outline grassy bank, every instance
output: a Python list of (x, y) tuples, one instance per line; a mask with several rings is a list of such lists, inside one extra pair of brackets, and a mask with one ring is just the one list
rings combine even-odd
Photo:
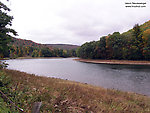
[[(99, 112), (112, 113), (144, 113), (150, 112), (150, 99), (149, 97), (136, 94), (132, 93), (119, 91), (115, 90), (105, 89), (85, 84), (75, 82), (71, 82), (71, 81), (52, 78), (41, 77), (17, 71), (9, 70), (3, 70), (3, 72), (0, 72), (1, 81), (3, 84), (6, 83), (7, 90), (3, 90), (8, 97), (10, 97), (15, 103), (15, 104), (21, 108), (23, 108), (25, 112), (31, 112), (32, 107), (34, 102), (38, 102), (41, 101), (42, 103), (41, 112), (48, 113), (60, 112), (63, 113), (95, 113)], [(4, 87), (0, 87), (1, 89)]]

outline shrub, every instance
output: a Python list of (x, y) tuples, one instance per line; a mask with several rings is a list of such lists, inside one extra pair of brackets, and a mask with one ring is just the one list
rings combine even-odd
[(8, 65), (5, 61), (0, 61), (0, 70), (6, 68)]

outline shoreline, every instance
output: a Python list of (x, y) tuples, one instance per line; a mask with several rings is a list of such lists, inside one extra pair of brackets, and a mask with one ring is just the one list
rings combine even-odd
[(149, 65), (150, 67), (150, 61), (140, 61), (126, 60), (108, 60), (94, 59), (82, 59), (78, 58), (80, 59), (73, 59), (80, 62), (89, 63), (102, 64), (113, 64), (116, 65), (114, 64), (119, 65)]
[(16, 58), (1, 58), (0, 60), (6, 60), (19, 59), (57, 59), (70, 58), (78, 58), (76, 57), (18, 57)]
[[(17, 103), (21, 103), (20, 107), (26, 112), (31, 112), (32, 106), (34, 102), (41, 101), (43, 106), (45, 107), (41, 107), (41, 111), (44, 112), (68, 112), (74, 113), (79, 112), (79, 113), (84, 112), (90, 113), (103, 112), (115, 112), (119, 113), (126, 112), (149, 112), (150, 102), (150, 97), (132, 92), (126, 92), (118, 90), (110, 89), (106, 89), (104, 88), (91, 85), (78, 82), (48, 77), (38, 76), (19, 71), (6, 69), (1, 72), (0, 73), (1, 76), (3, 76), (3, 80), (7, 81), (10, 80), (11, 87), (6, 87), (9, 88), (12, 94), (16, 94), (14, 100)], [(19, 101), (21, 100), (26, 100), (24, 101)]]

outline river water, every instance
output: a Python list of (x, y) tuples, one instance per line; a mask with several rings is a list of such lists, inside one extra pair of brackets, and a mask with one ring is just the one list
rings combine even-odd
[(106, 88), (116, 89), (124, 91), (134, 92), (150, 96), (150, 66), (129, 65), (119, 65), (99, 64), (85, 63), (73, 60), (73, 58), (58, 58), (54, 59), (21, 59), (7, 60), (5, 61), (9, 64), (8, 69), (18, 70), (21, 71), (29, 73), (38, 75), (39, 76), (43, 76), (59, 78), (64, 79), (81, 82), (103, 87)]

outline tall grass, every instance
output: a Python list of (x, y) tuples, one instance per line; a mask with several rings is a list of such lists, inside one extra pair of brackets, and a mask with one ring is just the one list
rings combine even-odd
[(34, 102), (42, 102), (41, 112), (46, 113), (58, 113), (56, 112), (63, 113), (95, 113), (99, 112), (110, 113), (146, 113), (150, 112), (150, 99), (149, 97), (133, 93), (119, 91), (117, 90), (106, 89), (99, 87), (94, 86), (66, 80), (36, 76), (32, 74), (29, 74), (22, 72), (10, 70), (3, 70), (3, 71), (0, 75), (0, 76), (5, 75), (5, 76), (10, 82), (8, 86), (9, 91), (7, 91), (12, 93), (7, 95), (12, 98), (16, 105), (25, 110), (25, 112), (31, 112), (32, 107)]

